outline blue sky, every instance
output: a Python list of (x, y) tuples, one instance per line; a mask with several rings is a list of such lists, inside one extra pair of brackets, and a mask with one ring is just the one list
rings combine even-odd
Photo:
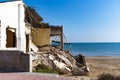
[(35, 8), (39, 15), (43, 17), (45, 23), (46, 22), (47, 22), (52, 25), (63, 25), (64, 27), (64, 33), (68, 41), (73, 42), (120, 42), (120, 0), (23, 0), (27, 5), (32, 7)]

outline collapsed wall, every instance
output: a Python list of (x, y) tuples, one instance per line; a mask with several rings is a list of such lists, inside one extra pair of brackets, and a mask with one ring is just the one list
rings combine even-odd
[(51, 67), (53, 69), (58, 69), (61, 73), (65, 74), (80, 75), (86, 75), (87, 72), (88, 74), (87, 66), (79, 63), (79, 61), (78, 63), (76, 59), (75, 61), (75, 58), (70, 54), (60, 50), (61, 49), (57, 49), (53, 47), (49, 50), (51, 51), (41, 52), (32, 53), (33, 59), (33, 70), (37, 65), (41, 64)]

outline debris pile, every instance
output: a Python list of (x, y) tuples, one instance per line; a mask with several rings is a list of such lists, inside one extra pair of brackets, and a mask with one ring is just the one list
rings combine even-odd
[[(35, 67), (36, 66), (40, 64), (42, 64), (48, 66), (52, 69), (56, 69), (60, 71), (60, 73), (65, 74), (80, 75), (85, 75), (88, 71), (86, 65), (84, 65), (79, 62), (70, 54), (65, 52), (66, 51), (62, 51), (59, 49), (57, 49), (53, 47), (51, 47), (50, 51), (38, 52), (34, 52), (32, 53), (33, 61), (33, 70)], [(77, 59), (79, 58), (78, 56)]]

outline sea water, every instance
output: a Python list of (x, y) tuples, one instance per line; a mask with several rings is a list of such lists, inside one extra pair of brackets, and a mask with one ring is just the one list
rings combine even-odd
[(65, 48), (67, 51), (69, 47), (71, 54), (75, 56), (75, 55), (82, 54), (86, 56), (120, 56), (120, 43), (71, 43), (70, 46), (65, 45)]

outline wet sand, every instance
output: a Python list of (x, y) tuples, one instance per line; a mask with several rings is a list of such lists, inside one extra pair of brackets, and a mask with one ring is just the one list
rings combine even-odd
[(119, 75), (120, 77), (120, 57), (109, 57), (100, 56), (96, 57), (86, 57), (87, 66), (89, 67), (90, 71), (89, 75), (91, 79), (92, 78), (93, 80), (93, 78), (96, 79), (98, 75), (102, 74), (103, 73), (110, 73), (114, 75)]

